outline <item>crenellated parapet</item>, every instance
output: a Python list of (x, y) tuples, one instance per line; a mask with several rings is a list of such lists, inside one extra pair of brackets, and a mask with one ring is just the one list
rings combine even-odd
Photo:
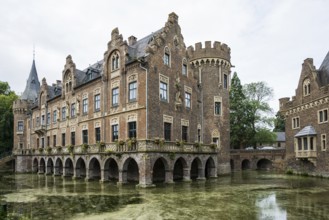
[(28, 112), (31, 102), (26, 100), (25, 100), (18, 99), (13, 102), (13, 113), (16, 114), (26, 114)]
[(225, 65), (229, 67), (231, 66), (230, 59), (230, 48), (225, 44), (221, 44), (220, 42), (216, 41), (211, 46), (211, 41), (206, 41), (205, 43), (205, 47), (202, 47), (202, 43), (200, 42), (195, 44), (195, 49), (193, 46), (189, 46), (187, 50), (188, 55), (190, 59), (191, 64), (194, 65), (199, 65), (203, 63), (213, 63), (218, 64)]

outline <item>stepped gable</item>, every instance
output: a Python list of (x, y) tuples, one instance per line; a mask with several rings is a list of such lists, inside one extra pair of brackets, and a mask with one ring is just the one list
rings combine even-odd
[(35, 64), (35, 60), (33, 58), (33, 61), (29, 76), (27, 81), (25, 89), (23, 93), (20, 98), (20, 99), (25, 100), (30, 100), (35, 101), (33, 100), (37, 99), (40, 89), (40, 84)]

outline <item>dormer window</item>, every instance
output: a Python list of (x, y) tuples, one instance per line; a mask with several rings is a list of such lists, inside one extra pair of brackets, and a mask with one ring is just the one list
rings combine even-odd
[(305, 96), (310, 95), (311, 88), (310, 83), (310, 79), (305, 79), (303, 83), (303, 95)]
[(170, 66), (170, 52), (168, 47), (165, 48), (164, 59), (163, 57), (164, 61), (164, 64), (168, 66)]
[(87, 80), (91, 80), (92, 78), (92, 71), (89, 69), (87, 72)]
[(120, 59), (119, 61), (119, 56), (118, 52), (114, 52), (112, 56), (112, 60), (111, 58), (112, 64), (112, 71), (119, 69), (119, 63)]

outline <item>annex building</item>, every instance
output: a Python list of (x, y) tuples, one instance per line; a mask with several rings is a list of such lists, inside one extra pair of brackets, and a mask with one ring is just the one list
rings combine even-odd
[(303, 61), (301, 73), (295, 96), (291, 98), (280, 98), (280, 113), (285, 116), (286, 134), (286, 150), (287, 168), (299, 172), (304, 172), (316, 175), (329, 175), (328, 152), (329, 129), (328, 122), (329, 94), (329, 52), (318, 69), (313, 65), (313, 59), (309, 58)]
[(229, 137), (229, 114), (230, 60), (230, 48), (224, 43), (206, 41), (203, 47), (201, 43), (186, 48), (176, 13), (171, 13), (162, 28), (139, 40), (132, 35), (125, 41), (117, 28), (113, 29), (102, 60), (82, 70), (78, 69), (71, 55), (67, 56), (62, 73), (56, 83), (50, 84), (44, 79), (39, 82), (34, 59), (25, 90), (19, 100), (15, 101), (13, 108), (15, 128), (14, 147), (17, 172), (34, 171), (40, 173), (67, 176), (78, 178), (107, 180), (114, 179), (120, 184), (130, 181), (138, 181), (140, 186), (147, 187), (158, 181), (169, 183), (180, 179), (187, 181), (194, 178), (203, 179), (230, 172)]

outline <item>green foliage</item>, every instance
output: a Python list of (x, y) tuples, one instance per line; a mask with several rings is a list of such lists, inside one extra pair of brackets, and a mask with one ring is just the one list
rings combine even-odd
[(255, 139), (256, 143), (258, 143), (273, 144), (275, 142), (277, 137), (275, 133), (266, 128), (258, 128), (255, 135)]
[(274, 126), (275, 126), (273, 130), (275, 132), (285, 132), (285, 119), (283, 115), (279, 112), (277, 112), (276, 117), (274, 120)]
[(0, 153), (3, 152), (11, 150), (13, 147), (13, 130), (14, 126), (13, 113), (13, 108), (12, 110), (13, 103), (17, 98), (17, 96), (14, 91), (11, 91), (8, 83), (0, 81), (0, 135)]

